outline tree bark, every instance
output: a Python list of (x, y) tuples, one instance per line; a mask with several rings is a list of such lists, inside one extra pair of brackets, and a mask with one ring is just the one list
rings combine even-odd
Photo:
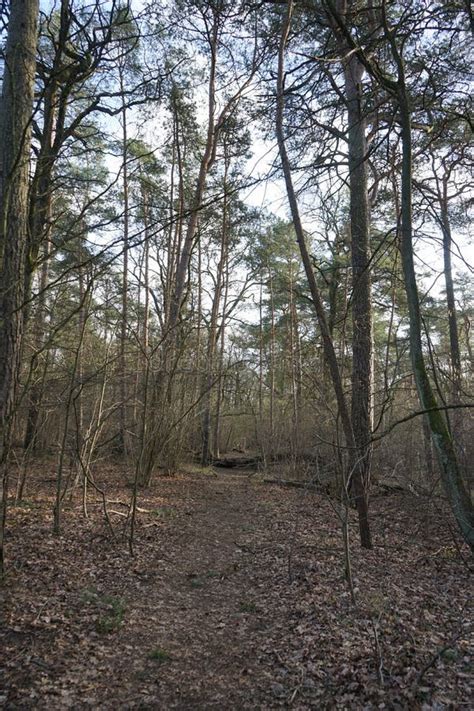
[(456, 455), (454, 445), (445, 420), (440, 410), (436, 409), (438, 405), (428, 374), (424, 357), (421, 338), (422, 328), (419, 298), (414, 264), (412, 216), (412, 150), (411, 115), (404, 74), (403, 61), (395, 49), (398, 67), (398, 98), (402, 130), (402, 193), (401, 198), (402, 220), (402, 241), (401, 246), (402, 262), (409, 314), (410, 332), (410, 350), (416, 386), (422, 409), (428, 410), (426, 418), (428, 422), (434, 447), (437, 454), (444, 488), (462, 535), (474, 551), (474, 512), (471, 500), (463, 481)]
[(406, 82), (404, 61), (393, 30), (389, 25), (384, 1), (381, 7), (382, 24), (387, 45), (391, 52), (396, 68), (396, 80), (392, 79), (382, 72), (378, 66), (373, 63), (351, 36), (350, 32), (336, 11), (331, 0), (325, 0), (329, 10), (343, 33), (351, 51), (356, 52), (363, 65), (398, 103), (402, 145), (401, 206), (401, 253), (405, 290), (408, 304), (410, 335), (410, 352), (415, 382), (422, 409), (427, 411), (426, 417), (439, 464), (444, 489), (461, 533), (468, 544), (474, 551), (474, 510), (469, 493), (464, 485), (453, 442), (445, 420), (437, 402), (429, 377), (423, 352), (421, 333), (422, 327), (420, 306), (414, 262), (412, 204), (412, 133), (410, 100)]
[(224, 273), (224, 287), (222, 301), (222, 319), (219, 329), (218, 338), (219, 344), (216, 370), (217, 386), (214, 421), (213, 441), (214, 443), (214, 456), (220, 457), (221, 411), (224, 398), (225, 385), (224, 362), (225, 337), (226, 329), (226, 318), (229, 290), (230, 272), (228, 254), (228, 250), (226, 250), (226, 255)]
[(40, 413), (43, 396), (48, 357), (44, 351), (46, 340), (46, 292), (49, 281), (50, 242), (45, 240), (39, 287), (38, 301), (33, 322), (34, 351), (30, 366), (30, 379), (32, 383), (29, 395), (29, 404), (24, 441), (24, 449), (28, 451), (36, 451), (38, 447), (38, 431), (40, 419)]
[(128, 292), (129, 286), (128, 282), (129, 232), (129, 195), (128, 172), (128, 145), (127, 112), (124, 95), (124, 69), (121, 65), (119, 69), (120, 88), (122, 96), (122, 159), (123, 181), (123, 258), (122, 281), (122, 306), (120, 340), (120, 420), (119, 443), (120, 451), (126, 456), (128, 452), (128, 424), (127, 420), (128, 402), (128, 391), (126, 345), (128, 329)]
[(451, 370), (454, 402), (457, 403), (460, 401), (462, 385), (461, 366), (461, 360), (458, 329), (456, 305), (452, 269), (451, 254), (452, 248), (452, 238), (450, 221), (447, 203), (447, 186), (445, 183), (441, 215), (441, 220), (443, 236), (443, 250), (444, 270), (448, 315), (450, 350)]
[(341, 376), (333, 343), (328, 326), (322, 299), (313, 270), (311, 261), (305, 240), (305, 236), (293, 183), (290, 163), (286, 148), (283, 126), (284, 100), (284, 53), (290, 28), (293, 3), (289, 0), (287, 14), (282, 30), (279, 52), (277, 90), (276, 132), (279, 150), (292, 217), (299, 247), (312, 299), (322, 336), (325, 358), (329, 368), (344, 431), (345, 438), (349, 453), (349, 477), (348, 486), (353, 480), (355, 496), (359, 519), (359, 527), (361, 544), (365, 548), (372, 548), (368, 514), (368, 509), (366, 496), (363, 484), (362, 473), (356, 451), (351, 419), (344, 392)]
[[(219, 261), (217, 268), (216, 280), (210, 318), (206, 365), (206, 379), (204, 384), (205, 392), (203, 393), (204, 399), (202, 429), (202, 446), (201, 463), (204, 467), (209, 465), (212, 454), (211, 431), (211, 414), (215, 359), (218, 337), (218, 319), (224, 275), (224, 269), (227, 257), (228, 233), (228, 211), (227, 178), (229, 163), (226, 155), (225, 161), (223, 182), (224, 188), (224, 196), (222, 212), (221, 241)], [(224, 151), (226, 147), (224, 142)]]
[[(368, 193), (366, 125), (362, 104), (362, 80), (365, 69), (355, 53), (350, 53), (347, 44), (336, 29), (336, 35), (343, 63), (348, 122), (351, 246), (352, 276), (352, 399), (351, 416), (357, 455), (362, 473), (364, 487), (368, 490), (370, 475), (371, 455), (372, 391), (373, 369), (372, 318), (370, 264), (371, 260), (370, 237), (370, 213)], [(338, 12), (344, 17), (348, 8), (348, 0), (339, 0)]]
[(273, 277), (270, 266), (268, 264), (270, 307), (270, 358), (269, 369), (270, 391), (269, 417), (270, 435), (270, 453), (273, 454), (275, 443), (275, 309), (274, 298)]
[(17, 0), (11, 3), (6, 47), (3, 86), (0, 108), (0, 265), (1, 272), (0, 289), (0, 473), (2, 478), (0, 509), (1, 526), (0, 535), (0, 575), (4, 569), (4, 536), (8, 490), (8, 456), (11, 444), (12, 427), (15, 407), (16, 389), (20, 371), (20, 356), (23, 332), (25, 288), (25, 266), (28, 237), (28, 201), (29, 163), (34, 82), (36, 63), (38, 0)]

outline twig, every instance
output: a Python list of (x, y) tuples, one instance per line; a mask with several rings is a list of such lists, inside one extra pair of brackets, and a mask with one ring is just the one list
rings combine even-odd
[(375, 646), (375, 656), (377, 668), (377, 676), (380, 686), (384, 686), (383, 665), (383, 661), (379, 639), (378, 634), (378, 627), (382, 615), (382, 611), (378, 617), (376, 622), (372, 621), (372, 625), (374, 634)]
[(288, 705), (292, 705), (296, 697), (300, 691), (305, 678), (305, 672), (303, 668), (300, 668), (300, 681), (295, 687), (288, 701)]
[(437, 650), (437, 651), (425, 665), (419, 673), (413, 685), (414, 689), (418, 687), (422, 680), (425, 675), (434, 665), (444, 652), (453, 647), (455, 644), (463, 634), (464, 630), (462, 628), (456, 632), (456, 633), (445, 645)]

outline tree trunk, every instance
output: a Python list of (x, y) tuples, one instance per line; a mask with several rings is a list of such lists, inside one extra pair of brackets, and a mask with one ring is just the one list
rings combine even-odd
[(412, 139), (410, 102), (406, 83), (404, 61), (396, 42), (395, 36), (389, 25), (385, 12), (385, 4), (382, 5), (382, 23), (387, 44), (391, 51), (397, 72), (396, 82), (380, 71), (379, 67), (370, 61), (351, 36), (340, 17), (334, 10), (333, 4), (327, 0), (331, 13), (343, 31), (351, 51), (356, 52), (364, 66), (398, 103), (402, 145), (401, 210), (401, 253), (405, 290), (408, 304), (410, 335), (410, 351), (415, 382), (422, 409), (427, 411), (426, 417), (437, 456), (444, 488), (460, 530), (467, 543), (474, 551), (474, 511), (471, 499), (463, 481), (450, 433), (433, 391), (426, 366), (421, 339), (422, 328), (420, 305), (415, 273), (413, 246), (412, 197)]
[(263, 430), (263, 388), (264, 368), (263, 364), (264, 360), (264, 341), (263, 318), (263, 275), (260, 273), (259, 302), (259, 374), (258, 397), (258, 409), (259, 433), (259, 439), (261, 442), (261, 437)]
[(28, 238), (28, 195), (31, 124), (36, 57), (38, 6), (38, 0), (17, 0), (11, 3), (6, 47), (2, 95), (0, 106), (0, 290), (0, 474), (1, 478), (0, 523), (0, 576), (4, 569), (4, 536), (8, 490), (8, 456), (10, 448), (17, 384), (20, 371), (20, 357), (23, 332), (24, 312), (26, 253)]
[[(370, 242), (370, 212), (368, 194), (367, 161), (366, 122), (362, 107), (362, 80), (365, 69), (356, 54), (352, 53), (337, 26), (334, 31), (344, 69), (345, 92), (347, 105), (349, 166), (351, 243), (352, 277), (352, 399), (351, 416), (358, 461), (361, 469), (364, 487), (368, 489), (370, 477), (371, 453), (372, 394), (373, 362), (371, 289), (370, 268), (371, 257)], [(346, 0), (338, 0), (337, 11), (342, 18), (346, 16), (350, 3)]]
[(50, 230), (53, 168), (64, 140), (64, 125), (67, 115), (66, 108), (72, 84), (67, 83), (60, 88), (58, 79), (64, 63), (64, 52), (68, 42), (71, 18), (70, 4), (69, 0), (61, 0), (60, 15), (60, 23), (53, 62), (44, 91), (43, 104), (43, 122), (30, 191), (29, 218), (28, 253), (25, 276), (25, 292), (29, 297), (32, 277), (37, 265), (37, 260), (42, 246), (48, 237)]
[[(202, 204), (208, 173), (214, 160), (218, 134), (215, 112), (216, 110), (215, 85), (217, 61), (218, 21), (216, 17), (210, 37), (211, 62), (208, 86), (208, 122), (206, 143), (200, 164), (198, 176), (190, 208), (190, 214), (183, 242), (176, 245), (176, 267), (173, 277), (174, 285), (169, 288), (170, 296), (163, 325), (163, 333), (161, 355), (161, 366), (153, 383), (150, 406), (150, 416), (152, 420), (163, 419), (163, 412), (157, 412), (165, 407), (164, 400), (165, 396), (171, 396), (172, 375), (176, 353), (177, 328), (186, 291), (188, 272), (198, 226), (199, 210)], [(157, 430), (156, 422), (147, 427), (147, 435), (143, 453), (140, 458), (140, 471), (138, 480), (141, 485), (149, 483), (157, 454), (163, 445), (158, 441), (160, 434)], [(175, 137), (179, 148), (177, 120), (175, 117)], [(182, 178), (180, 178), (180, 188), (184, 189)], [(178, 168), (181, 162), (178, 157)]]
[(38, 445), (38, 435), (39, 419), (44, 390), (44, 384), (46, 372), (46, 365), (42, 361), (48, 362), (47, 354), (42, 353), (46, 342), (46, 292), (49, 281), (49, 261), (50, 241), (45, 241), (39, 288), (38, 301), (33, 324), (34, 352), (31, 360), (30, 373), (31, 387), (29, 397), (29, 404), (24, 442), (24, 450), (36, 452)]
[(364, 548), (372, 548), (370, 532), (367, 501), (363, 483), (363, 470), (357, 457), (351, 420), (345, 396), (341, 377), (333, 342), (330, 335), (321, 295), (314, 274), (311, 261), (305, 240), (305, 235), (300, 216), (298, 204), (293, 184), (290, 164), (286, 148), (283, 126), (284, 100), (284, 53), (290, 27), (293, 3), (289, 0), (287, 15), (283, 26), (279, 50), (277, 97), (276, 132), (279, 150), (292, 217), (299, 247), (312, 299), (322, 336), (325, 358), (329, 368), (344, 431), (345, 438), (349, 453), (349, 477), (348, 486), (353, 480), (356, 503), (358, 509), (360, 537), (361, 543)]
[(398, 71), (398, 99), (401, 120), (403, 153), (402, 158), (402, 239), (401, 248), (403, 272), (409, 312), (411, 358), (418, 395), (422, 408), (427, 411), (426, 418), (429, 426), (434, 447), (437, 454), (443, 485), (455, 517), (462, 534), (468, 544), (474, 551), (474, 512), (471, 500), (462, 478), (452, 439), (442, 413), (438, 408), (438, 404), (428, 374), (423, 353), (421, 335), (422, 329), (420, 307), (414, 263), (412, 231), (412, 150), (411, 115), (404, 74), (403, 62), (392, 40), (392, 48), (397, 59)]
[(444, 207), (442, 214), (443, 245), (444, 270), (448, 313), (451, 367), (452, 369), (453, 393), (456, 402), (458, 402), (461, 394), (461, 359), (458, 332), (457, 317), (452, 270), (451, 258), (452, 242), (451, 230), (447, 207)]
[(273, 278), (270, 266), (268, 266), (270, 299), (270, 358), (269, 369), (270, 391), (269, 419), (270, 431), (270, 453), (273, 454), (275, 443), (274, 438), (275, 440), (275, 308), (274, 299)]
[[(452, 393), (453, 403), (458, 405), (461, 401), (462, 387), (462, 380), (461, 357), (459, 339), (457, 314), (453, 280), (451, 255), (452, 247), (452, 237), (448, 206), (448, 183), (447, 178), (443, 182), (443, 193), (441, 203), (441, 214), (440, 219), (443, 236), (443, 248), (444, 270), (448, 316), (451, 373), (452, 383)], [(455, 410), (451, 421), (451, 428), (461, 465), (465, 464), (465, 450), (463, 445), (462, 416), (461, 411)]]
[(204, 387), (204, 403), (202, 429), (202, 447), (201, 462), (202, 466), (208, 466), (211, 459), (211, 414), (214, 373), (215, 359), (218, 337), (218, 319), (224, 275), (224, 271), (227, 255), (228, 233), (228, 208), (227, 185), (227, 174), (229, 166), (229, 162), (226, 156), (224, 171), (224, 196), (222, 212), (221, 243), (219, 262), (217, 268), (216, 281), (210, 319), (206, 367), (207, 372)]
[(292, 445), (294, 457), (297, 457), (299, 451), (301, 436), (300, 437), (301, 416), (301, 360), (300, 345), (298, 321), (295, 300), (293, 269), (293, 264), (290, 265), (289, 288), (289, 320), (290, 354), (291, 390), (292, 399), (293, 419)]
[(362, 473), (364, 487), (368, 489), (370, 477), (371, 455), (372, 390), (373, 368), (372, 319), (370, 265), (370, 223), (367, 178), (365, 120), (361, 110), (361, 81), (364, 68), (353, 54), (345, 64), (345, 83), (348, 106), (349, 138), (349, 163), (352, 277), (352, 403), (351, 414), (355, 443)]
[[(128, 147), (127, 114), (124, 97), (123, 99), (122, 110), (122, 157), (123, 179), (123, 208), (124, 212), (123, 233), (123, 259), (122, 282), (122, 303), (120, 345), (120, 416), (119, 446), (122, 453), (127, 456), (128, 450), (127, 418), (128, 402), (128, 394), (126, 344), (128, 329), (128, 268), (129, 246), (129, 196), (128, 173)], [(123, 68), (120, 68), (120, 87), (123, 98), (124, 95), (124, 85)]]
[(226, 316), (229, 292), (229, 282), (230, 272), (228, 255), (228, 251), (226, 251), (225, 267), (224, 272), (224, 290), (222, 302), (222, 319), (219, 330), (218, 339), (220, 343), (219, 346), (217, 368), (217, 386), (215, 410), (213, 439), (214, 445), (214, 453), (216, 457), (220, 457), (221, 410), (223, 405), (225, 384), (224, 367), (225, 334), (226, 330)]

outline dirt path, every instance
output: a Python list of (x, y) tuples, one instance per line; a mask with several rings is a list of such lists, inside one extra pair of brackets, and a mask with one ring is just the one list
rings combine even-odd
[[(37, 495), (30, 508), (15, 509), (10, 556), (16, 547), (17, 566), (5, 593), (6, 626), (1, 630), (4, 658), (0, 658), (4, 687), (0, 700), (7, 709), (174, 709), (373, 708), (416, 708), (427, 702), (464, 704), (468, 686), (468, 641), (463, 629), (455, 645), (456, 655), (430, 678), (429, 671), (416, 686), (417, 675), (440, 643), (456, 632), (465, 614), (469, 585), (465, 567), (450, 554), (419, 560), (419, 543), (405, 538), (411, 534), (405, 522), (393, 521), (392, 510), (378, 516), (376, 537), (381, 547), (386, 533), (404, 543), (403, 556), (394, 547), (362, 555), (356, 545), (353, 553), (357, 584), (365, 588), (358, 608), (352, 606), (346, 589), (337, 521), (329, 504), (316, 494), (263, 485), (251, 477), (220, 473), (215, 477), (185, 475), (158, 481), (153, 492), (142, 495), (135, 558), (107, 536), (98, 512), (85, 522), (76, 506), (65, 513), (64, 533), (58, 541), (50, 533), (49, 494)], [(379, 625), (381, 662), (374, 642), (374, 623)], [(377, 665), (382, 666), (383, 681), (378, 680)], [(113, 496), (124, 499), (127, 493), (118, 491)]]

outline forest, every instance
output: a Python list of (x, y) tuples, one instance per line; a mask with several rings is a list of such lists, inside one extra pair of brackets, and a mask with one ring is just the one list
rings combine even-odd
[(2, 709), (469, 709), (473, 701), (472, 554), (474, 547), (474, 380), (473, 365), (474, 273), (471, 91), (474, 18), (469, 0), (4, 0), (0, 6), (0, 703)]

